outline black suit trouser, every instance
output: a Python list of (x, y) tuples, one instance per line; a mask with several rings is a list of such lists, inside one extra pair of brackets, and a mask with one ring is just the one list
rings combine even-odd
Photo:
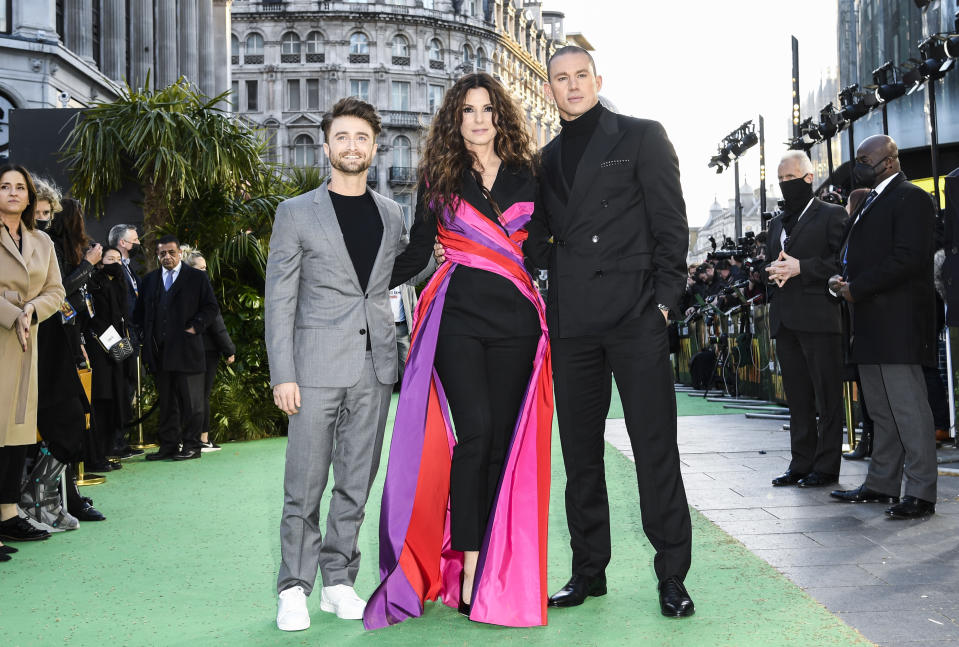
[(178, 445), (182, 444), (184, 450), (200, 448), (200, 436), (202, 429), (204, 410), (203, 404), (204, 386), (204, 373), (188, 373), (176, 371), (167, 371), (160, 369), (155, 375), (159, 409), (158, 438), (161, 452), (169, 453), (177, 451)]
[(839, 475), (843, 437), (842, 353), (841, 334), (835, 333), (799, 332), (781, 325), (776, 336), (776, 350), (781, 368), (783, 386), (790, 411), (791, 471), (802, 474), (812, 472), (828, 475)]
[(643, 530), (656, 551), (654, 566), (659, 581), (674, 575), (683, 580), (691, 564), (691, 521), (680, 469), (680, 459), (677, 443), (677, 413), (666, 326), (659, 310), (652, 306), (640, 317), (624, 323), (602, 335), (552, 339), (552, 358), (560, 436), (567, 478), (565, 502), (572, 549), (572, 573), (592, 577), (603, 574), (611, 558), (610, 521), (604, 466), (604, 430), (611, 397), (611, 376), (615, 378), (624, 409), (626, 426), (635, 460)]

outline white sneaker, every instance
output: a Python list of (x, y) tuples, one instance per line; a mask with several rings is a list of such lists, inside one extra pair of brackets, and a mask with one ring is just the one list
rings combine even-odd
[(279, 594), (277, 618), (277, 627), (284, 631), (300, 631), (310, 628), (310, 618), (306, 602), (307, 598), (301, 585), (284, 590)]
[(344, 585), (337, 585), (329, 587), (322, 587), (320, 607), (323, 611), (334, 613), (341, 619), (356, 620), (362, 619), (366, 604), (356, 593), (352, 586)]

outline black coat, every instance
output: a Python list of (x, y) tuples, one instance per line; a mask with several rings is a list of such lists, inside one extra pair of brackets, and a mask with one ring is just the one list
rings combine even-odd
[[(220, 312), (211, 285), (205, 273), (182, 263), (179, 273), (169, 292), (168, 327), (162, 358), (158, 356), (159, 349), (154, 336), (163, 287), (161, 269), (153, 270), (142, 278), (140, 295), (134, 313), (134, 321), (143, 332), (142, 356), (147, 366), (154, 374), (159, 370), (183, 372), (202, 373), (205, 369), (205, 357), (203, 334)], [(185, 332), (192, 326), (196, 334)]]
[(898, 174), (859, 218), (851, 217), (844, 238), (848, 247), (845, 272), (853, 300), (851, 361), (858, 364), (922, 364), (934, 366), (936, 358), (935, 304), (933, 274), (935, 207), (928, 193)]
[(219, 310), (214, 320), (207, 328), (203, 335), (204, 348), (207, 353), (218, 353), (225, 357), (235, 355), (236, 351), (235, 345), (230, 337), (221, 314)]
[(93, 303), (95, 314), (87, 323), (86, 347), (92, 366), (92, 398), (101, 400), (112, 399), (119, 405), (125, 396), (125, 365), (114, 362), (98, 340), (111, 325), (121, 337), (127, 336), (126, 323), (128, 281), (124, 275), (112, 279), (102, 270), (98, 270), (86, 285)]
[[(826, 333), (841, 333), (841, 307), (838, 301), (828, 293), (827, 284), (829, 277), (838, 274), (841, 268), (839, 258), (847, 217), (844, 207), (814, 199), (812, 205), (794, 226), (784, 251), (800, 261), (800, 274), (779, 287), (772, 281), (766, 282), (770, 305), (769, 313), (771, 334), (775, 337), (781, 324), (794, 331)], [(767, 243), (770, 262), (777, 260), (781, 250), (782, 216), (778, 216), (769, 223)], [(769, 275), (763, 270), (764, 281)]]
[(663, 303), (677, 313), (685, 288), (687, 273), (688, 228), (681, 188), (677, 156), (660, 123), (628, 117), (604, 110), (578, 165), (572, 188), (566, 186), (562, 168), (562, 136), (556, 137), (542, 151), (544, 179), (540, 184), (540, 199), (543, 209), (537, 209), (528, 227), (530, 237), (524, 249), (536, 266), (550, 269), (547, 302), (547, 320), (552, 336), (569, 337), (604, 333), (625, 321), (639, 317), (646, 309)]

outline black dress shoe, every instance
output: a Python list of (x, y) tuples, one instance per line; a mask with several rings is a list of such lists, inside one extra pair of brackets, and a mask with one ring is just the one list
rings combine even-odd
[(682, 583), (677, 577), (669, 577), (659, 583), (659, 598), (662, 615), (669, 617), (687, 617), (693, 615), (695, 611), (694, 604)]
[(9, 561), (12, 559), (10, 555), (5, 553), (0, 553), (0, 562), (4, 562)]
[(902, 502), (895, 505), (885, 510), (886, 515), (894, 519), (907, 519), (920, 518), (935, 514), (935, 503), (931, 502), (908, 495), (902, 497)]
[(899, 502), (899, 497), (881, 493), (872, 490), (863, 485), (859, 486), (861, 487), (851, 490), (835, 490), (830, 493), (830, 496), (845, 502), (858, 503), (881, 503), (894, 504)]
[(0, 546), (0, 554), (15, 554), (19, 550), (10, 546), (2, 545), (4, 546)]
[(15, 516), (10, 519), (0, 523), (0, 540), (9, 541), (29, 541), (46, 540), (51, 536), (49, 532), (35, 528), (25, 519), (19, 516)]
[(181, 461), (186, 460), (197, 459), (201, 458), (202, 454), (200, 448), (195, 448), (193, 449), (184, 449), (182, 450), (172, 457), (174, 461)]
[(812, 472), (804, 478), (799, 480), (797, 484), (799, 488), (807, 488), (822, 487), (838, 483), (838, 475), (823, 474), (816, 472)]
[(588, 596), (601, 596), (607, 594), (606, 579), (604, 573), (592, 578), (582, 575), (574, 574), (563, 588), (548, 599), (548, 607), (570, 607), (582, 604)]
[(771, 482), (773, 486), (782, 486), (795, 485), (808, 476), (808, 474), (795, 472), (787, 469), (787, 471), (778, 477), (774, 478)]
[(461, 572), (460, 580), (461, 594), (460, 600), (458, 606), (458, 613), (468, 618), (470, 614), (471, 610), (471, 604), (465, 602), (463, 596), (464, 573)]
[(146, 455), (145, 458), (146, 461), (150, 461), (169, 460), (176, 456), (178, 452), (174, 450), (172, 451), (160, 450), (154, 453)]
[(102, 463), (94, 463), (84, 464), (84, 469), (85, 473), (90, 472), (100, 472), (107, 473), (113, 471), (114, 467), (110, 463), (106, 461)]
[(91, 505), (87, 504), (75, 511), (71, 508), (70, 513), (80, 521), (104, 521), (107, 519), (104, 515)]

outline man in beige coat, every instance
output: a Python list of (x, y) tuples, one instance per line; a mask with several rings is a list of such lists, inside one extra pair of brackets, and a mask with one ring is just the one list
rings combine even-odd
[[(28, 173), (23, 168), (6, 165), (0, 168), (0, 304), (0, 430), (0, 538), (15, 539), (46, 538), (32, 535), (28, 530), (35, 530), (18, 517), (19, 484), (26, 447), (37, 442), (37, 355), (36, 336), (39, 322), (57, 313), (65, 296), (53, 243), (46, 234), (35, 229), (33, 211), (36, 201), (36, 194)], [(28, 335), (22, 335), (28, 320), (30, 324)]]

